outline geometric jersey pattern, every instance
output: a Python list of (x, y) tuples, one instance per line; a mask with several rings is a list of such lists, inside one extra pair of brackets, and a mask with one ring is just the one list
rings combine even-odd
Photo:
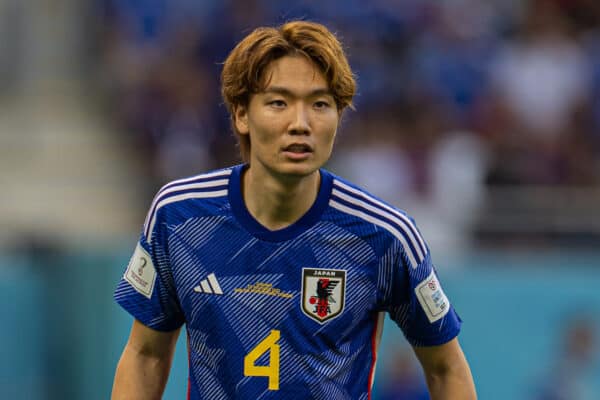
[[(115, 300), (138, 320), (153, 329), (168, 331), (186, 325), (189, 353), (189, 398), (197, 399), (369, 399), (372, 385), (383, 313), (388, 312), (412, 345), (425, 346), (446, 343), (458, 334), (461, 322), (451, 305), (443, 317), (431, 323), (415, 294), (415, 288), (434, 272), (430, 253), (412, 219), (399, 210), (325, 170), (320, 170), (321, 183), (317, 199), (309, 211), (293, 225), (277, 231), (269, 231), (258, 223), (245, 208), (241, 193), (241, 175), (246, 165), (234, 167), (175, 181), (164, 186), (154, 198), (143, 226), (139, 244), (150, 256), (157, 276), (150, 298), (140, 293), (128, 280), (122, 279), (115, 292)], [(343, 271), (339, 290), (320, 297), (329, 305), (341, 308), (333, 318), (320, 321), (302, 308), (325, 290), (329, 278), (308, 280), (303, 293), (303, 280), (306, 269), (313, 271)], [(244, 370), (245, 359), (256, 369)], [(276, 380), (278, 384), (276, 390), (268, 386)]]

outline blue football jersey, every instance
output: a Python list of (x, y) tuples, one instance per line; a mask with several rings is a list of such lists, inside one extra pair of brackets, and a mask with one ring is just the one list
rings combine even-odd
[(458, 335), (461, 322), (440, 286), (428, 248), (411, 217), (322, 168), (319, 195), (310, 210), (295, 223), (283, 229), (271, 232), (255, 220), (245, 207), (241, 191), (241, 175), (245, 166), (241, 165), (168, 183), (156, 195), (148, 213), (139, 242), (115, 294), (115, 300), (144, 325), (165, 332), (186, 325), (189, 357), (189, 399), (366, 399), (370, 397), (385, 312), (402, 330), (409, 343), (415, 346), (439, 345)]

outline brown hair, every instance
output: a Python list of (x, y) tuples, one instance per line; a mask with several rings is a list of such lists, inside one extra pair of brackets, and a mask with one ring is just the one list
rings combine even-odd
[(264, 89), (263, 73), (271, 62), (287, 55), (303, 55), (316, 64), (324, 75), (327, 81), (340, 115), (346, 107), (352, 107), (352, 99), (356, 90), (356, 82), (341, 44), (334, 34), (321, 24), (304, 21), (292, 21), (275, 28), (261, 27), (256, 29), (242, 40), (231, 52), (224, 63), (221, 78), (221, 92), (231, 118), (233, 129), (238, 139), (242, 160), (249, 161), (250, 141), (248, 135), (240, 135), (235, 126), (235, 112), (238, 106), (248, 107), (251, 95)]

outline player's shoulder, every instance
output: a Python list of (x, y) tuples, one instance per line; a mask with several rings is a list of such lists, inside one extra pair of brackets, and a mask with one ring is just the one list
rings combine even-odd
[(414, 220), (404, 210), (375, 195), (366, 189), (346, 179), (332, 173), (328, 171), (332, 181), (332, 202), (337, 202), (363, 210), (368, 210), (373, 211), (375, 209), (383, 213), (388, 213), (404, 219)]
[(167, 208), (177, 208), (184, 202), (188, 200), (201, 200), (203, 199), (217, 201), (227, 198), (228, 193), (229, 179), (235, 167), (226, 167), (228, 168), (217, 169), (191, 176), (171, 181), (163, 185), (155, 195), (150, 207), (144, 223), (144, 228), (147, 235), (152, 231), (157, 215), (160, 210)]
[(345, 179), (330, 173), (332, 178), (332, 189), (330, 201), (330, 206), (338, 211), (348, 215), (365, 223), (373, 225), (395, 238), (407, 252), (412, 265), (419, 264), (425, 257), (427, 253), (427, 247), (419, 231), (413, 218), (403, 210), (385, 201), (361, 187)]
[(203, 189), (227, 185), (229, 177), (235, 167), (226, 167), (228, 168), (216, 169), (191, 176), (173, 180), (163, 185), (158, 191), (155, 198), (162, 197), (169, 194), (186, 190), (196, 190), (200, 191)]

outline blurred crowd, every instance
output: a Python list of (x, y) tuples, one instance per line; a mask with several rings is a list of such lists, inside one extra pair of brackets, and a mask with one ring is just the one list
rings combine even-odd
[[(398, 183), (405, 190), (424, 193), (432, 186), (436, 167), (444, 169), (446, 163), (465, 162), (465, 172), (475, 163), (480, 167), (483, 181), (490, 184), (528, 184), (593, 185), (600, 181), (600, 4), (592, 0), (479, 1), (473, 0), (420, 1), (289, 1), (284, 3), (266, 0), (222, 1), (153, 1), (103, 0), (102, 63), (118, 119), (149, 153), (152, 167), (160, 181), (233, 162), (236, 155), (225, 110), (219, 92), (220, 65), (236, 41), (258, 25), (277, 25), (295, 17), (327, 23), (342, 38), (358, 77), (357, 112), (347, 112), (339, 143), (353, 157), (361, 156), (370, 161), (375, 153), (384, 155), (379, 161), (398, 166)], [(368, 161), (357, 166), (370, 169)]]
[[(451, 219), (458, 215), (465, 225), (473, 224), (468, 217), (481, 201), (485, 188), (530, 186), (591, 188), (600, 187), (600, 3), (594, 0), (533, 0), (525, 1), (433, 0), (313, 1), (229, 0), (225, 1), (101, 0), (101, 84), (106, 89), (115, 118), (141, 150), (149, 176), (150, 192), (171, 179), (238, 162), (237, 150), (219, 90), (220, 65), (236, 42), (259, 25), (278, 25), (295, 17), (325, 23), (335, 31), (343, 42), (358, 80), (356, 111), (349, 110), (344, 116), (330, 168), (337, 173), (364, 186), (386, 200), (402, 204), (431, 204)], [(381, 180), (381, 170), (394, 171)]]

